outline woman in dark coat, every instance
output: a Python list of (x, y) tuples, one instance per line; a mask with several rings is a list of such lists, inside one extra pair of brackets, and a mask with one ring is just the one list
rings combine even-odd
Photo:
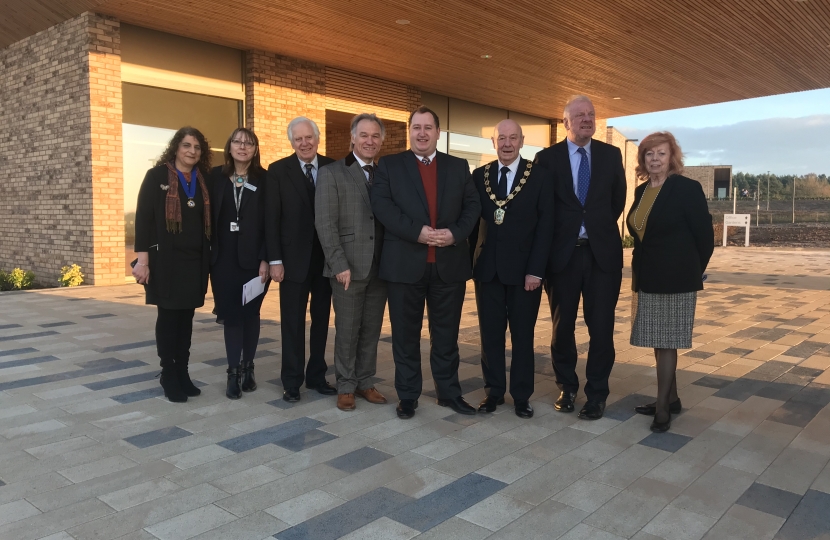
[(176, 132), (155, 167), (148, 171), (139, 191), (135, 220), (136, 230), (135, 250), (137, 257), (132, 273), (138, 283), (145, 285), (146, 303), (157, 306), (156, 336), (157, 350), (162, 370), (160, 381), (165, 396), (172, 402), (182, 402), (201, 393), (193, 384), (188, 373), (193, 317), (196, 308), (203, 306), (208, 282), (211, 228), (210, 198), (206, 178), (210, 170), (211, 152), (207, 141), (197, 129), (185, 126)]
[(224, 324), (224, 337), (228, 363), (226, 396), (231, 399), (239, 399), (242, 393), (256, 390), (253, 361), (260, 333), (260, 309), (265, 293), (242, 305), (243, 285), (257, 277), (267, 287), (269, 280), (269, 267), (266, 260), (264, 229), (265, 171), (261, 166), (257, 137), (250, 129), (240, 128), (232, 133), (224, 148), (224, 166), (214, 168), (210, 174), (211, 198), (214, 204), (211, 267), (211, 280), (218, 322)]
[(664, 432), (670, 428), (671, 414), (681, 412), (676, 383), (677, 349), (691, 348), (697, 291), (704, 289), (702, 277), (714, 249), (714, 233), (706, 199), (700, 183), (682, 176), (683, 163), (681, 150), (672, 134), (665, 131), (648, 135), (639, 145), (636, 172), (638, 179), (646, 182), (635, 189), (635, 199), (626, 221), (634, 242), (632, 265), (632, 326), (630, 343), (636, 346), (653, 348), (657, 366), (658, 394), (656, 402), (635, 408), (639, 414), (654, 415), (651, 431)]

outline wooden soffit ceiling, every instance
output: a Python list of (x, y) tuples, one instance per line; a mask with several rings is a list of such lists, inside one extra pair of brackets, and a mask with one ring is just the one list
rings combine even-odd
[(59, 0), (0, 0), (0, 6), (30, 4), (50, 22), (59, 14), (83, 8), (114, 16), (125, 22), (242, 49), (265, 50), (417, 86), (428, 91), (539, 116), (557, 118), (567, 97), (576, 93), (589, 94), (603, 118), (830, 87), (830, 0), (513, 0), (421, 0), (417, 2), (354, 0)]

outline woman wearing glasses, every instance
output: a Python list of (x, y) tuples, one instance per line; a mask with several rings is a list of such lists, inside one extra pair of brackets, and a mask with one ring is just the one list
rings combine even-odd
[(224, 165), (211, 171), (211, 199), (214, 206), (211, 254), (211, 281), (218, 323), (224, 324), (224, 337), (228, 363), (226, 396), (231, 399), (241, 398), (242, 391), (249, 392), (256, 390), (253, 361), (260, 333), (260, 310), (265, 292), (243, 305), (243, 285), (256, 278), (267, 287), (269, 278), (264, 241), (264, 208), (265, 170), (261, 167), (257, 136), (249, 129), (239, 128), (232, 133), (224, 148)]

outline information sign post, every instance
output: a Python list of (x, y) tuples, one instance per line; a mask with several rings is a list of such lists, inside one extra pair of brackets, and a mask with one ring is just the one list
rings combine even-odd
[(751, 214), (724, 214), (723, 241), (723, 246), (727, 246), (727, 230), (729, 226), (745, 227), (745, 247), (749, 247), (750, 222), (751, 218)]

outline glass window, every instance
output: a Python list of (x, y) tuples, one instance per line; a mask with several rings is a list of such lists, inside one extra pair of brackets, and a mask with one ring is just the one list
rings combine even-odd
[(130, 275), (129, 262), (135, 258), (133, 251), (135, 235), (134, 229), (135, 211), (139, 188), (147, 170), (154, 165), (177, 129), (189, 125), (197, 128), (205, 135), (213, 151), (213, 165), (221, 164), (223, 146), (233, 130), (242, 125), (242, 102), (237, 100), (126, 83), (122, 83), (123, 113), (122, 134), (123, 144), (125, 244), (125, 272)]

